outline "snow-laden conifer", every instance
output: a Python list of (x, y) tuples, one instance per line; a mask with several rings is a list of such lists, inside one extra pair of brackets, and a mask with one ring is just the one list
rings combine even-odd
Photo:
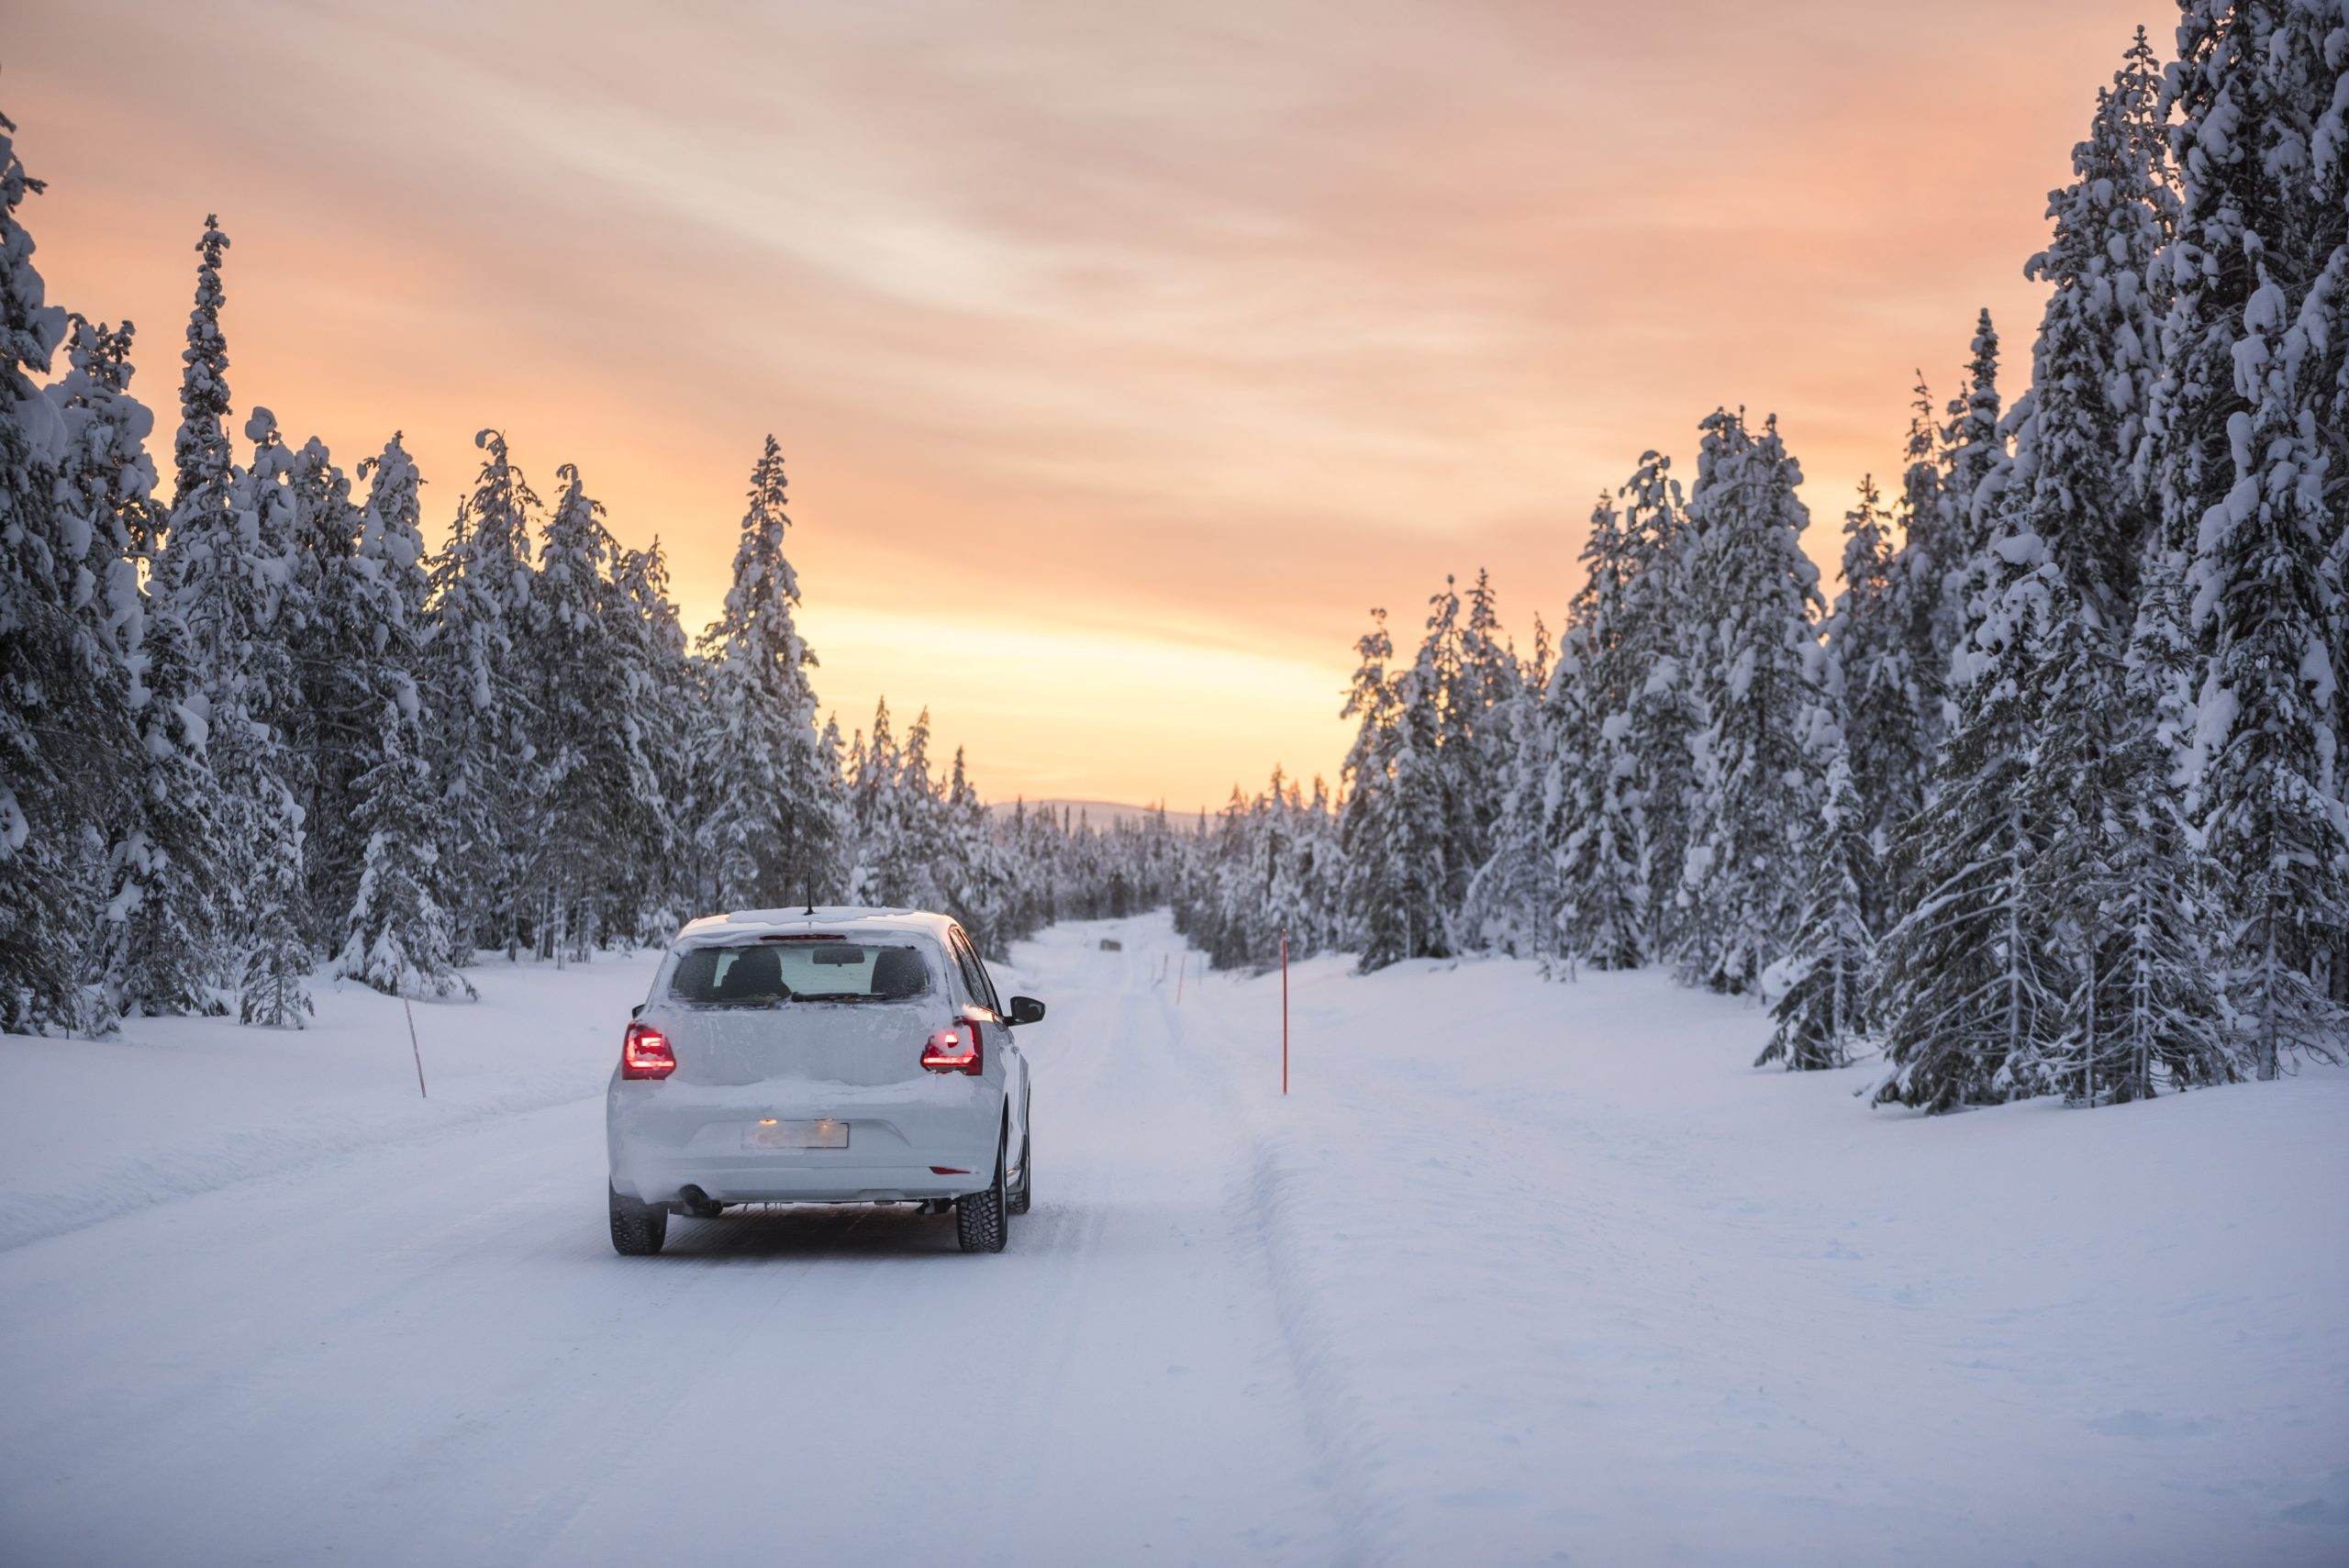
[(1825, 627), (1828, 695), (1842, 717), (1840, 728), (1861, 831), (1872, 847), (1859, 892), (1863, 915), (1870, 929), (1882, 929), (1893, 895), (1881, 863), (1899, 828), (1920, 806), (1932, 763), (1923, 713), (1897, 583), (1902, 566), (1887, 538), (1888, 517), (1872, 477), (1863, 478), (1854, 505), (1846, 514), (1842, 590)]
[[(1853, 758), (1865, 801), (1880, 786), (1894, 792), (1885, 816), (1896, 823), (1913, 812), (1928, 794), (1932, 769), (1947, 736), (1949, 717), (1945, 703), (1949, 661), (1958, 635), (1956, 594), (1945, 591), (1944, 578), (1964, 569), (1963, 542), (1950, 527), (1945, 501), (1947, 454), (1929, 388), (1920, 373), (1914, 392), (1900, 492), (1892, 509), (1901, 538), (1886, 568), (1886, 618), (1894, 629), (1899, 652), (1887, 661), (1884, 673), (1902, 688), (1901, 701), (1918, 715), (1905, 757), (1864, 743)], [(1897, 866), (1887, 861), (1887, 874), (1897, 874)]]
[(2160, 67), (2141, 28), (2110, 88), (2100, 92), (2088, 136), (2073, 150), (2074, 182), (2050, 195), (2051, 243), (2026, 266), (2026, 274), (2051, 288), (2034, 347), (2030, 417), (2017, 431), (2014, 485), (2021, 489), (2031, 522), (2114, 654), (2127, 639), (2134, 616), (2139, 563), (2157, 530), (2158, 517), (2137, 464), (2158, 373), (2159, 334), (2165, 301), (2152, 282), (2155, 261), (2175, 223), (2176, 199), (2158, 103)]
[(293, 575), (302, 613), (284, 628), (300, 694), (286, 736), (293, 756), (289, 784), (305, 808), (306, 832), (305, 900), (316, 946), (331, 952), (343, 940), (342, 920), (355, 891), (364, 843), (352, 823), (354, 779), (370, 762), (380, 690), (377, 642), (386, 630), (375, 622), (384, 609), (357, 562), (363, 516), (352, 498), (350, 479), (315, 437), (291, 454), (284, 487), (292, 507)]
[[(210, 687), (214, 719), (209, 749), (226, 789), (237, 852), (229, 863), (238, 880), (239, 908), (231, 929), (240, 1018), (249, 1024), (300, 1028), (314, 1009), (305, 984), (314, 962), (306, 872), (306, 812), (298, 793), (302, 762), (292, 742), (304, 704), (291, 636), (313, 614), (316, 605), (296, 567), (296, 455), (286, 449), (270, 410), (257, 406), (245, 426), (254, 455), (232, 473), (228, 528), (207, 541), (209, 575), (182, 576), (175, 583), (195, 624), (208, 625), (222, 657)], [(198, 617), (217, 607), (220, 613), (200, 622)]]
[(1690, 906), (1675, 958), (1685, 978), (1717, 989), (1742, 993), (1781, 954), (1791, 933), (1807, 863), (1804, 845), (1820, 788), (1815, 751), (1825, 722), (1820, 681), (1818, 572), (1799, 548), (1809, 513), (1795, 494), (1801, 474), (1770, 419), (1757, 437), (1740, 415), (1720, 411), (1705, 420), (1699, 478), (1688, 504), (1698, 529), (1687, 566), (1689, 615), (1682, 639), (1683, 657), (1704, 722), (1697, 736), (1692, 831), (1682, 882)]
[(422, 660), (429, 759), (440, 791), (438, 840), (447, 860), (448, 884), (464, 951), (476, 945), (518, 950), (531, 902), (523, 877), (521, 820), (538, 784), (527, 715), (526, 635), (532, 584), (531, 539), (540, 505), (498, 430), (484, 428), (475, 439), (484, 456), (473, 487), (462, 500), (448, 539), (429, 568), (432, 625)]
[(2009, 457), (2001, 422), (2002, 398), (1998, 383), (1999, 339), (1987, 306), (1979, 311), (1962, 391), (1948, 406), (1949, 422), (1943, 432), (1943, 448), (1947, 467), (1939, 495), (1942, 511), (1940, 539), (1947, 552), (1943, 570), (1944, 635), (1962, 642), (1971, 629), (1965, 618), (1979, 600), (1965, 576), (1976, 557), (1987, 548), (1994, 527), (1996, 507), (1992, 486)]
[[(1465, 597), (1465, 617), (1460, 627), (1456, 669), (1446, 703), (1444, 744), (1457, 796), (1455, 835), (1462, 864), (1452, 891), (1453, 907), (1464, 905), (1469, 879), (1492, 856), (1493, 838), (1508, 785), (1508, 772), (1517, 749), (1515, 726), (1521, 717), (1522, 669), (1501, 628), (1497, 594), (1485, 569), (1480, 569)], [(1453, 945), (1475, 945), (1474, 933), (1463, 931)]]
[(2046, 820), (2046, 846), (2032, 872), (2037, 903), (2031, 924), (2065, 961), (2065, 1004), (2033, 1045), (2032, 1080), (2018, 1086), (2059, 1094), (2076, 1105), (2116, 1103), (2149, 1096), (2159, 1090), (2227, 1082), (2238, 1075), (2238, 1044), (2228, 1021), (2213, 941), (2224, 920), (2209, 862), (2185, 821), (2175, 781), (2177, 672), (2191, 660), (2171, 584), (2157, 580), (2150, 587), (2127, 660), (2112, 652), (2091, 611), (2060, 622), (2052, 642), (2037, 753), (2025, 790)]
[(152, 562), (161, 520), (151, 493), (155, 473), (145, 446), (153, 417), (130, 393), (132, 328), (93, 325), (76, 316), (69, 350), (72, 369), (51, 391), (67, 434), (60, 497), (87, 534), (84, 569), (91, 597), (82, 613), (124, 665), (123, 697), (128, 710), (118, 757), (106, 775), (119, 791), (95, 790), (107, 818), (107, 897), (101, 922), (84, 939), (80, 960), (106, 1016), (218, 1010), (212, 985), (223, 817), (219, 788), (206, 758), (205, 726), (187, 705), (197, 689), (177, 612), (160, 580), (152, 595), (139, 580), (139, 562)]
[(2183, 186), (2176, 236), (2161, 259), (2161, 281), (2172, 290), (2154, 465), (2169, 550), (2190, 560), (2188, 616), (2208, 662), (2199, 695), (2197, 807), (2210, 852), (2229, 878), (2233, 1004), (2245, 1018), (2260, 1077), (2275, 1077), (2294, 1050), (2332, 1054), (2341, 1040), (2335, 963), (2349, 929), (2349, 833), (2340, 779), (2340, 696), (2330, 631), (2341, 588), (2326, 570), (2349, 510), (2349, 477), (2339, 444), (2349, 351), (2340, 303), (2349, 282), (2349, 183), (2343, 166), (2343, 23), (2338, 4), (2189, 2), (2178, 26), (2180, 59), (2167, 72), (2160, 113), (2170, 119)]
[(1681, 637), (1691, 622), (1689, 564), (1697, 534), (1666, 457), (1649, 451), (1621, 490), (1628, 564), (1622, 648), (1626, 669), (1637, 683), (1621, 743), (1631, 763), (1630, 784), (1637, 838), (1638, 882), (1648, 927), (1642, 951), (1651, 957), (1676, 951), (1688, 917), (1681, 884), (1695, 827), (1695, 740), (1705, 717), (1697, 694), (1697, 672), (1681, 656)]
[(456, 967), (469, 952), (448, 909), (435, 827), (438, 800), (416, 715), (396, 701), (385, 701), (379, 711), (377, 738), (370, 751), (374, 764), (353, 782), (353, 822), (364, 841), (361, 875), (345, 924), (349, 934), (334, 965), (338, 973), (351, 976), (385, 994), (426, 997), (474, 994)]
[[(649, 832), (629, 849), (625, 873), (637, 941), (645, 946), (663, 942), (691, 910), (715, 906), (707, 861), (694, 832), (703, 795), (704, 762), (696, 741), (698, 725), (708, 710), (706, 662), (689, 657), (679, 613), (670, 596), (666, 555), (657, 537), (644, 550), (622, 550), (615, 582), (627, 605), (628, 653), (640, 710), (654, 717), (644, 737), (657, 809)], [(821, 753), (829, 765), (826, 795), (840, 799), (837, 727), (828, 729)]]
[(1772, 997), (1773, 1036), (1754, 1065), (1781, 1062), (1791, 1071), (1846, 1066), (1868, 1028), (1867, 1007), (1875, 944), (1865, 911), (1866, 890), (1876, 879), (1876, 852), (1846, 754), (1839, 743), (1831, 749), (1816, 825), (1808, 845), (1810, 861), (1800, 916), (1786, 953), (1767, 973), (1764, 988)]
[(1938, 1111), (2032, 1093), (2039, 1069), (2034, 1048), (2054, 1036), (2067, 984), (2062, 959), (2040, 922), (2046, 907), (2038, 880), (2047, 828), (2043, 802), (2032, 791), (2049, 641), (2063, 615), (2061, 578), (2046, 562), (2044, 547), (2009, 509), (1988, 550), (1967, 620), (1976, 628), (1965, 656), (1955, 661), (1957, 721), (1924, 806), (1896, 841), (1896, 924), (1881, 940), (1875, 1011), (1883, 1037), (1887, 1069), (1874, 1089), (1875, 1103), (1900, 1103)]
[(1394, 650), (1384, 609), (1373, 609), (1371, 628), (1355, 641), (1358, 662), (1341, 716), (1356, 719), (1356, 733), (1341, 766), (1340, 836), (1347, 870), (1342, 899), (1346, 942), (1366, 956), (1374, 949), (1391, 954), (1403, 944), (1393, 929), (1392, 895), (1386, 880), (1387, 861), (1372, 851), (1383, 840), (1396, 742), (1396, 693), (1389, 673)]
[(1654, 645), (1636, 623), (1633, 601), (1643, 563), (1619, 508), (1604, 495), (1594, 509), (1584, 551), (1585, 579), (1570, 606), (1542, 715), (1551, 765), (1539, 794), (1544, 839), (1550, 848), (1557, 904), (1553, 916), (1561, 954), (1571, 963), (1603, 969), (1629, 969), (1642, 963), (1648, 922), (1634, 756), (1629, 745), (1633, 707), (1650, 672)]
[(65, 423), (32, 377), (48, 372), (65, 325), (64, 312), (49, 305), (19, 210), (25, 196), (43, 187), (28, 175), (13, 148), (14, 125), (0, 116), (0, 1026), (12, 1030), (88, 1028), (101, 1023), (81, 984), (80, 951), (104, 885), (105, 868), (92, 844), (106, 827), (106, 795), (118, 794), (127, 719), (123, 662), (102, 636), (103, 617), (90, 615), (87, 522), (59, 492), (68, 438)]
[(228, 488), (234, 458), (228, 423), (231, 406), (226, 373), (229, 362), (219, 316), (226, 301), (221, 268), (230, 242), (214, 216), (208, 216), (195, 249), (200, 258), (195, 294), (187, 328), (180, 391), (182, 417), (174, 441), (174, 489), (170, 519), (173, 525), (203, 511), (226, 512)]
[(545, 527), (528, 619), (528, 702), (538, 788), (523, 810), (523, 863), (540, 908), (534, 920), (539, 953), (561, 962), (584, 961), (596, 946), (635, 925), (618, 907), (634, 848), (659, 829), (661, 787), (648, 755), (648, 740), (659, 718), (633, 647), (638, 608), (614, 581), (621, 551), (574, 465), (559, 470), (561, 491)]
[(714, 862), (721, 902), (729, 906), (771, 906), (809, 895), (840, 897), (848, 875), (841, 803), (818, 745), (815, 699), (807, 673), (817, 662), (795, 626), (800, 589), (785, 550), (787, 517), (784, 459), (771, 435), (754, 468), (724, 613), (704, 634), (701, 646), (708, 663), (709, 713), (701, 731), (707, 806), (699, 830)]

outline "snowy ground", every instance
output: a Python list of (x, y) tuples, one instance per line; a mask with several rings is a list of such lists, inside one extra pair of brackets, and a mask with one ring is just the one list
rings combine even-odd
[(673, 1223), (667, 1256), (620, 1261), (603, 1237), (600, 1084), (650, 962), (476, 971), (481, 1004), (417, 1009), (432, 1098), (418, 1102), (399, 1006), (361, 991), (321, 996), (318, 1027), (294, 1036), (184, 1020), (138, 1026), (126, 1044), (0, 1040), (0, 1561), (43, 1564), (829, 1562), (2337, 1564), (2349, 1549), (2349, 1076), (2330, 1073), (2081, 1115), (2037, 1106), (1926, 1121), (1858, 1108), (1854, 1076), (1749, 1073), (1760, 1016), (1642, 974), (1547, 986), (1517, 964), (1413, 965), (1362, 980), (1322, 960), (1294, 975), (1295, 1093), (1278, 1098), (1278, 979), (1156, 981), (1178, 946), (1162, 917), (1061, 929), (1020, 950), (1016, 984), (1054, 1009), (1021, 1040), (1036, 1066), (1038, 1203), (1001, 1257), (954, 1252), (950, 1222), (888, 1211), (794, 1211)]

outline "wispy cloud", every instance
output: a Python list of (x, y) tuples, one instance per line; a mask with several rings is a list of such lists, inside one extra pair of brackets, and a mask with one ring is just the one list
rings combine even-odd
[[(343, 6), (89, 1), (18, 18), (0, 93), (51, 192), (31, 217), (54, 297), (147, 328), (145, 392), (166, 408), (195, 225), (212, 209), (231, 228), (232, 386), (354, 456), (405, 427), (446, 510), (469, 475), (471, 430), (498, 422), (533, 467), (579, 461), (625, 535), (667, 541), (691, 619), (716, 605), (750, 455), (771, 427), (792, 455), (801, 564), (829, 700), (859, 716), (883, 686), (973, 743), (992, 788), (1197, 800), (1279, 760), (1308, 772), (1336, 762), (1335, 699), (1365, 606), (1386, 603), (1407, 626), (1443, 573), (1491, 565), (1517, 625), (1565, 602), (1590, 497), (1652, 446), (1686, 451), (1696, 418), (1721, 401), (1778, 411), (1806, 464), (1822, 558), (1858, 473), (1894, 462), (1915, 365), (1946, 390), (1977, 304), (1998, 311), (2019, 360), (2036, 303), (2019, 265), (2041, 239), (2040, 208), (2143, 2), (1920, 7), (1866, 3), (1102, 6)], [(1097, 716), (1138, 689), (1216, 691), (1238, 719), (1156, 699), (1160, 720), (1105, 744)], [(1066, 628), (1069, 676), (1030, 640)]]

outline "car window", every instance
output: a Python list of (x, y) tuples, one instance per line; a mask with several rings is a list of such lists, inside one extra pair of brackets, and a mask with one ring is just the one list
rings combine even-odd
[(1000, 1015), (1002, 1008), (982, 962), (963, 933), (958, 929), (952, 933), (952, 947), (973, 997), (981, 1005)]
[(935, 984), (930, 964), (914, 943), (786, 940), (693, 948), (680, 957), (671, 983), (671, 995), (680, 1001), (702, 1006), (756, 1006), (788, 1001), (879, 1002), (904, 1000), (927, 994)]

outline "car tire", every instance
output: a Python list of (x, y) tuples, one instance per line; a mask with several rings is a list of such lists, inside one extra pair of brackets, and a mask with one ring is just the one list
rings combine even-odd
[(1020, 1164), (1022, 1174), (1019, 1185), (1008, 1197), (1008, 1213), (1017, 1216), (1030, 1212), (1032, 1188), (1032, 1155), (1030, 1136), (1024, 1134), (1022, 1154)]
[(1008, 1239), (1008, 1200), (1003, 1144), (1000, 1139), (993, 1182), (988, 1189), (959, 1197), (955, 1203), (958, 1240), (962, 1251), (968, 1252), (1000, 1252)]
[(651, 1205), (618, 1194), (616, 1189), (608, 1189), (610, 1236), (615, 1251), (624, 1256), (651, 1256), (660, 1253), (664, 1243), (669, 1214), (665, 1206)]

